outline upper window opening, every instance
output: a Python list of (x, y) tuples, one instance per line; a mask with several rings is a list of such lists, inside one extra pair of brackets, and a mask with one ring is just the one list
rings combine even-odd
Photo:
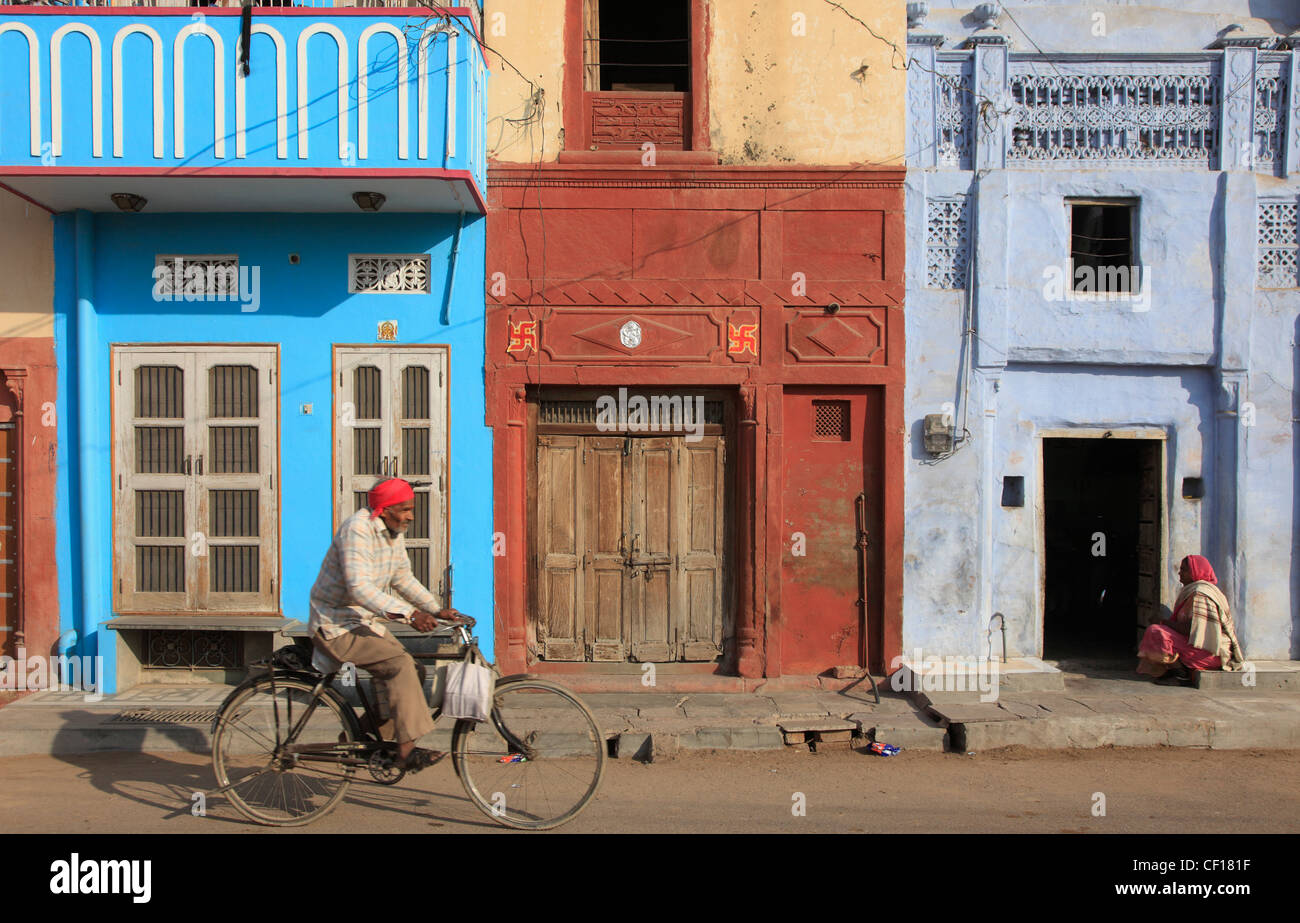
[(1075, 200), (1070, 202), (1071, 216), (1071, 257), (1073, 270), (1072, 287), (1077, 292), (1114, 293), (1132, 293), (1140, 289), (1140, 280), (1134, 278), (1137, 272), (1134, 248), (1136, 203), (1129, 201), (1093, 201)]
[(587, 89), (611, 92), (690, 92), (690, 27), (689, 0), (662, 0), (650, 6), (619, 0), (590, 0), (588, 7), (589, 20), (584, 38), (587, 69)]

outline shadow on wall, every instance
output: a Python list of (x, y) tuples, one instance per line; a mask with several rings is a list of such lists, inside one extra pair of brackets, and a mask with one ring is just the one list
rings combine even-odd
[(1290, 658), (1300, 660), (1300, 554), (1295, 550), (1300, 548), (1300, 314), (1297, 314), (1293, 339), (1292, 423), (1293, 462), (1292, 466), (1293, 486), (1293, 509), (1292, 526), (1293, 534), (1291, 564), (1291, 598), (1293, 603)]

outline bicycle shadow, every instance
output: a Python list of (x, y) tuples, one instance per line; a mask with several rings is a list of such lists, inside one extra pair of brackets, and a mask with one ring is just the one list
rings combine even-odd
[[(77, 711), (60, 714), (64, 724), (53, 738), (50, 756), (78, 769), (77, 779), (86, 781), (98, 791), (161, 812), (158, 819), (170, 824), (184, 824), (187, 817), (219, 821), (239, 827), (258, 829), (262, 826), (242, 816), (224, 794), (211, 794), (218, 786), (212, 769), (210, 739), (207, 728), (162, 725), (113, 729), (111, 749), (86, 751), (86, 728), (103, 715)], [(364, 769), (358, 772), (332, 816), (343, 809), (367, 809), (409, 816), (419, 815), (434, 823), (497, 829), (501, 827), (482, 817), (460, 788), (460, 783), (447, 762), (389, 787), (372, 780)], [(174, 750), (156, 750), (160, 734)], [(433, 792), (422, 787), (429, 782), (439, 783)], [(429, 775), (445, 765), (445, 774)]]

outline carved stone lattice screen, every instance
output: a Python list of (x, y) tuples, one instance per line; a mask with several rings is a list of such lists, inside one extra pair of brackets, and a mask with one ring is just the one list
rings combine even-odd
[(1283, 58), (1260, 60), (1255, 79), (1254, 136), (1254, 168), (1259, 171), (1272, 172), (1280, 165), (1284, 156), (1286, 115), (1289, 90), (1287, 83), (1287, 69)]
[(963, 289), (966, 283), (970, 244), (968, 196), (927, 199), (926, 282), (927, 287), (946, 289)]
[(1295, 199), (1261, 199), (1258, 204), (1257, 239), (1258, 243), (1257, 284), (1259, 288), (1291, 288), (1300, 287), (1300, 261), (1297, 257), (1300, 242), (1297, 231), (1297, 205)]
[(958, 169), (971, 169), (973, 93), (972, 88), (971, 60), (940, 60), (935, 66), (936, 105), (935, 114), (937, 133), (937, 161), (940, 166)]
[(349, 257), (349, 293), (395, 293), (426, 294), (430, 292), (430, 257), (426, 254), (354, 254)]
[(1011, 101), (1009, 162), (1050, 161), (1174, 162), (1213, 165), (1218, 137), (1220, 94), (1220, 80), (1213, 60), (1169, 64), (1134, 62), (1090, 64), (1012, 61), (1009, 77)]

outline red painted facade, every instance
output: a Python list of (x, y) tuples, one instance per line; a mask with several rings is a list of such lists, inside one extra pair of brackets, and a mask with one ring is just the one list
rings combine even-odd
[(7, 531), (0, 558), (14, 561), (7, 573), (17, 575), (16, 586), (8, 584), (4, 592), (16, 592), (16, 605), (9, 610), (13, 622), (1, 652), (13, 657), (15, 648), (25, 647), (29, 656), (48, 656), (56, 652), (59, 622), (59, 603), (55, 537), (56, 456), (58, 423), (54, 415), (57, 387), (54, 339), (46, 337), (0, 338), (0, 424), (14, 424), (12, 445), (17, 450), (7, 462), (18, 470), (10, 473), (7, 483), (16, 487), (15, 527), (12, 537)]
[[(660, 166), (561, 163), (490, 166), (487, 277), (487, 423), (494, 429), (495, 531), (505, 534), (505, 554), (495, 559), (497, 657), (506, 673), (529, 669), (535, 662), (527, 642), (531, 605), (529, 456), (535, 452), (527, 407), (548, 389), (698, 389), (727, 394), (733, 427), (730, 559), (734, 594), (734, 646), (712, 670), (749, 677), (813, 674), (866, 659), (875, 671), (901, 653), (904, 322), (904, 171), (895, 169)], [(861, 489), (868, 498), (865, 625), (859, 604), (854, 535), (854, 496)], [(852, 408), (853, 433), (818, 435), (802, 413), (813, 404)], [(640, 343), (629, 347), (619, 336), (628, 320), (640, 325)], [(804, 532), (806, 554), (796, 553), (793, 532)], [(857, 458), (848, 468), (827, 463), (841, 456)], [(822, 465), (824, 472), (800, 466), (800, 458)]]

